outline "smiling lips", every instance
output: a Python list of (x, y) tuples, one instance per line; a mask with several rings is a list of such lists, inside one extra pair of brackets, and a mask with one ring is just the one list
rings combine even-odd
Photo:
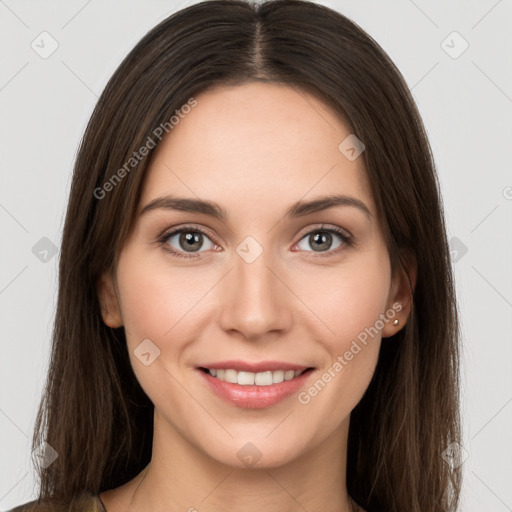
[(210, 389), (233, 405), (251, 408), (262, 408), (272, 405), (293, 394), (307, 379), (313, 368), (294, 364), (272, 361), (257, 363), (252, 363), (241, 361), (225, 361), (223, 362), (206, 364), (198, 367), (205, 379)]

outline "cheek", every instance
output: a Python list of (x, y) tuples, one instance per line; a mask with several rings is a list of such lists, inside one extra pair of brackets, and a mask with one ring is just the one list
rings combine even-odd
[[(148, 258), (136, 251), (131, 252), (127, 250), (118, 265), (118, 281), (122, 302), (121, 306), (131, 364), (140, 384), (153, 401), (157, 401), (163, 389), (171, 389), (175, 383), (173, 377), (189, 354), (189, 349), (200, 336), (201, 331), (210, 320), (211, 312), (216, 310), (211, 303), (212, 296), (211, 291), (219, 277), (212, 272), (206, 272), (196, 268), (171, 268), (165, 258)], [(148, 352), (142, 347), (147, 347), (157, 355), (148, 366), (141, 364), (140, 354)]]
[(344, 346), (366, 329), (374, 326), (380, 315), (385, 312), (391, 280), (389, 263), (385, 253), (374, 251), (368, 251), (352, 257), (336, 266), (308, 270), (302, 273), (305, 279), (297, 280), (297, 294), (310, 309), (317, 315), (324, 327), (322, 333), (324, 339), (326, 334), (330, 344), (338, 350), (342, 350)]
[[(173, 377), (179, 368), (180, 361), (193, 335), (195, 318), (198, 308), (194, 307), (207, 292), (209, 287), (197, 277), (189, 280), (186, 271), (180, 269), (170, 272), (168, 266), (164, 268), (160, 263), (153, 261), (151, 265), (141, 256), (128, 253), (118, 264), (118, 281), (122, 302), (121, 307), (131, 365), (139, 383), (154, 404), (165, 404), (179, 409), (182, 394)], [(142, 355), (146, 353), (150, 354), (145, 363)]]
[(175, 333), (181, 326), (189, 321), (189, 315), (194, 312), (195, 306), (208, 292), (211, 287), (210, 281), (207, 276), (201, 277), (193, 269), (181, 268), (170, 269), (164, 258), (147, 258), (136, 253), (132, 255), (128, 254), (125, 259), (119, 262), (118, 271), (118, 278), (122, 300), (122, 307), (123, 320), (128, 333), (131, 333), (131, 341), (135, 342), (136, 337), (148, 338), (161, 341), (172, 337), (176, 338)]
[[(342, 416), (357, 404), (369, 384), (377, 363), (381, 340), (381, 332), (383, 325), (381, 318), (385, 316), (391, 279), (389, 263), (385, 253), (368, 252), (344, 265), (331, 269), (323, 274), (316, 273), (315, 279), (308, 279), (308, 297), (304, 302), (310, 301), (315, 306), (310, 308), (317, 312), (323, 324), (316, 332), (328, 357), (326, 365), (321, 371), (319, 377), (323, 381), (315, 387), (320, 390), (324, 384), (330, 390), (322, 393), (322, 397), (317, 401), (318, 405), (336, 402)], [(316, 390), (311, 390), (315, 396)], [(305, 287), (302, 294), (306, 294)]]

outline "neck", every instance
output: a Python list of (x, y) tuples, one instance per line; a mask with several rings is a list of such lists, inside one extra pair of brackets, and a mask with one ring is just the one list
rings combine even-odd
[(176, 511), (203, 512), (223, 510), (243, 510), (247, 512), (295, 512), (299, 510), (322, 510), (336, 512), (352, 512), (357, 509), (346, 491), (346, 450), (348, 435), (349, 417), (327, 438), (318, 445), (303, 450), (299, 457), (278, 466), (270, 464), (260, 467), (236, 467), (224, 464), (209, 456), (192, 444), (155, 410), (155, 414), (152, 461), (130, 484), (130, 488), (127, 492), (128, 510), (132, 512), (171, 512)]

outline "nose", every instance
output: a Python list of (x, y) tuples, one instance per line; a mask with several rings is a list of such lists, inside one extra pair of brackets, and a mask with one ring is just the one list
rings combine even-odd
[(254, 341), (267, 336), (272, 332), (274, 336), (281, 335), (290, 330), (292, 323), (292, 309), (293, 296), (287, 287), (267, 254), (265, 251), (251, 264), (236, 254), (234, 258), (234, 268), (226, 277), (222, 290), (220, 318), (220, 325), (223, 330), (231, 334), (236, 333), (241, 337)]

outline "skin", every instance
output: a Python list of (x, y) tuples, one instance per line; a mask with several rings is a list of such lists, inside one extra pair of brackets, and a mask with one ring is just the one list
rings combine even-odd
[[(229, 213), (225, 221), (202, 214), (159, 209), (140, 214), (119, 258), (115, 276), (104, 274), (97, 286), (104, 322), (113, 328), (124, 325), (133, 369), (140, 384), (155, 405), (153, 453), (151, 462), (137, 477), (118, 488), (99, 494), (108, 512), (135, 511), (198, 511), (241, 510), (245, 512), (354, 511), (345, 487), (347, 438), (351, 413), (370, 384), (382, 340), (403, 328), (410, 310), (410, 288), (403, 272), (392, 277), (388, 252), (382, 236), (362, 157), (350, 162), (337, 147), (352, 132), (343, 120), (316, 97), (283, 85), (250, 83), (242, 85), (216, 87), (196, 97), (198, 104), (163, 140), (154, 154), (145, 179), (139, 210), (155, 198), (168, 194), (215, 201)], [(364, 329), (373, 325), (396, 301), (402, 306), (397, 327), (391, 321), (307, 404), (299, 403), (296, 394), (271, 407), (250, 410), (227, 403), (208, 389), (195, 367), (201, 363), (235, 359), (252, 361), (279, 360), (316, 367), (304, 388), (308, 388), (345, 352)], [(192, 260), (172, 255), (155, 242), (165, 231), (192, 224), (209, 232)], [(355, 197), (366, 205), (373, 217), (352, 206), (339, 206), (293, 219), (283, 218), (290, 204), (334, 193)], [(309, 234), (321, 227), (339, 227), (352, 235), (356, 244), (349, 247), (333, 233), (331, 246), (316, 252)], [(264, 250), (254, 262), (248, 264), (235, 250), (248, 235), (254, 237)], [(160, 350), (160, 355), (147, 367), (133, 354), (138, 345), (148, 337)], [(256, 465), (247, 468), (236, 453), (250, 441), (262, 455)], [(166, 245), (189, 255), (177, 235), (169, 239)]]

